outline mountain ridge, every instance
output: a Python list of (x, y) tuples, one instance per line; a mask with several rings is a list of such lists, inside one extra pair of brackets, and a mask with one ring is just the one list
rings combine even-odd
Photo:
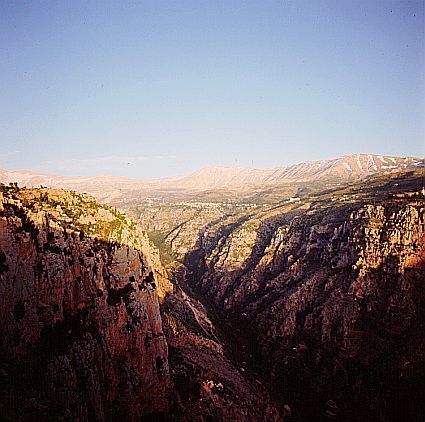
[[(143, 179), (107, 174), (103, 174), (91, 176), (64, 176), (46, 172), (37, 172), (32, 170), (22, 169), (18, 170), (0, 169), (0, 177), (3, 179), (7, 174), (26, 175), (30, 177), (48, 177), (56, 179), (73, 180), (110, 180), (143, 183), (149, 185), (158, 183), (165, 184), (172, 182), (177, 182), (203, 175), (212, 175), (218, 173), (229, 175), (246, 174), (258, 174), (265, 182), (270, 178), (294, 178), (298, 174), (302, 174), (305, 169), (329, 170), (340, 164), (346, 169), (347, 173), (354, 173), (354, 175), (367, 173), (371, 173), (371, 168), (376, 171), (389, 169), (394, 169), (402, 166), (406, 167), (410, 165), (419, 166), (425, 165), (425, 158), (410, 156), (390, 156), (375, 154), (359, 154), (348, 155), (322, 160), (309, 160), (282, 166), (266, 168), (256, 168), (236, 166), (223, 166), (213, 165), (204, 167), (186, 175), (166, 177), (166, 178)], [(357, 167), (356, 169), (351, 168), (349, 162), (356, 163)]]
[[(221, 200), (242, 201), (255, 201), (268, 195), (274, 200), (291, 196), (297, 193), (299, 189), (309, 188), (314, 184), (321, 185), (342, 183), (356, 181), (377, 174), (387, 174), (404, 169), (413, 169), (425, 167), (425, 159), (414, 157), (401, 157), (367, 154), (355, 154), (327, 160), (308, 161), (283, 167), (259, 169), (252, 168), (212, 166), (203, 168), (188, 175), (158, 179), (146, 180), (107, 175), (89, 176), (61, 176), (24, 170), (0, 170), (0, 182), (5, 184), (16, 182), (19, 186), (36, 187), (41, 185), (52, 188), (61, 188), (90, 193), (98, 199), (118, 206), (126, 202), (142, 199), (166, 200), (170, 199), (189, 200), (199, 199), (212, 202)], [(271, 190), (274, 194), (270, 195)]]

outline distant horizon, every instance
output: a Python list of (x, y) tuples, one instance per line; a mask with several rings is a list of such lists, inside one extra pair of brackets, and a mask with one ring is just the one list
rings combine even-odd
[(173, 175), (164, 177), (148, 178), (127, 177), (123, 175), (107, 173), (83, 174), (67, 174), (44, 171), (39, 171), (28, 168), (14, 168), (0, 167), (0, 171), (18, 172), (16, 173), (25, 172), (49, 176), (66, 177), (86, 178), (107, 177), (120, 178), (139, 181), (142, 180), (150, 181), (167, 179), (182, 178), (192, 175), (203, 170), (214, 168), (250, 170), (266, 170), (281, 169), (305, 163), (326, 162), (340, 159), (345, 157), (362, 156), (384, 157), (391, 158), (412, 158), (424, 161), (425, 157), (408, 155), (388, 155), (376, 153), (355, 153), (353, 154), (348, 154), (324, 159), (310, 160), (295, 162), (284, 165), (273, 167), (252, 167), (211, 165), (200, 167), (187, 173)]

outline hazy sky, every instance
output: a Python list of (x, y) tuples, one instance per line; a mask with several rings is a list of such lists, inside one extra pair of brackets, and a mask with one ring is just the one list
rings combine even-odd
[(335, 0), (285, 1), (213, 1), (65, 1), (0, 1), (0, 168), (16, 169), (21, 168), (65, 174), (94, 174), (105, 173), (145, 178), (183, 174), (207, 165), (269, 167), (360, 152), (424, 156), (425, 109), (424, 54), (424, 1)]

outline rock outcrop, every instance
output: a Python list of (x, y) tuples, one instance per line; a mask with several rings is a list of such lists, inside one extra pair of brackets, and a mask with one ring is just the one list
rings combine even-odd
[(233, 360), (224, 339), (211, 322), (204, 306), (177, 284), (173, 287), (155, 249), (133, 220), (111, 207), (99, 204), (92, 197), (67, 191), (43, 189), (24, 189), (3, 186), (0, 195), (0, 366), (1, 388), (0, 411), (4, 420), (138, 420), (261, 421), (277, 422), (281, 420), (267, 390)]
[(293, 420), (422, 420), (425, 413), (424, 403), (425, 321), (424, 316), (425, 242), (423, 198), (388, 199), (377, 203), (357, 201), (335, 204), (317, 202), (310, 203), (307, 210), (292, 210), (264, 219), (242, 222), (228, 231), (222, 230), (201, 239), (197, 250), (187, 255), (186, 263), (192, 272), (191, 283), (213, 306), (227, 331), (233, 333), (233, 339), (246, 349), (245, 360), (260, 373), (267, 373), (271, 390), (286, 417)]
[(100, 205), (91, 197), (70, 192), (41, 189), (31, 190), (3, 187), (0, 196), (0, 411), (3, 420), (135, 420), (144, 415), (162, 414), (168, 410), (169, 381), (168, 348), (162, 327), (158, 290), (162, 296), (169, 287), (161, 279), (160, 266), (152, 267), (149, 260), (155, 260), (155, 252), (146, 253), (149, 247), (131, 220), (112, 208)]

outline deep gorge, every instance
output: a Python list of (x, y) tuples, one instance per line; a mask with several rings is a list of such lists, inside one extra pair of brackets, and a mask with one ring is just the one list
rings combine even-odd
[(327, 421), (422, 421), (424, 413), (424, 262), (424, 204), (418, 188), (420, 175), (405, 173), (390, 180), (383, 178), (315, 192), (295, 201), (256, 205), (170, 203), (144, 208), (129, 206), (126, 210), (134, 219), (90, 196), (69, 191), (2, 186), (0, 207), (1, 393), (0, 410), (5, 420), (74, 420)]

